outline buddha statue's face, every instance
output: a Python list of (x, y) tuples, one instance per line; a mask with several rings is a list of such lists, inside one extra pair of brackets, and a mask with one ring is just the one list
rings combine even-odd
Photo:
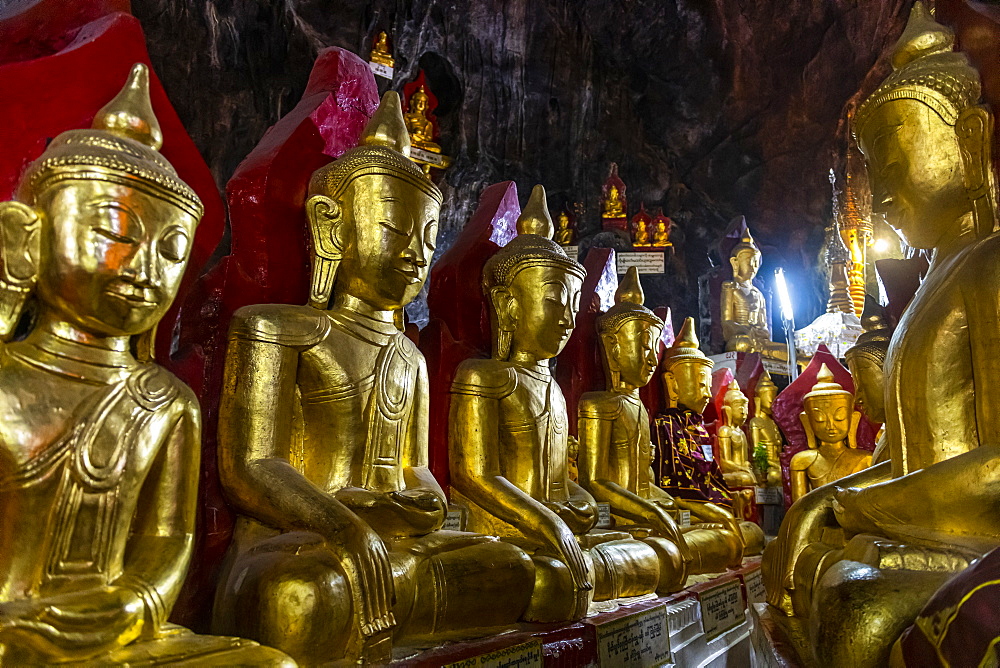
[(771, 408), (776, 395), (776, 387), (772, 386), (764, 386), (759, 388), (758, 389), (755, 399), (756, 403), (764, 413), (770, 415), (771, 413)]
[(100, 336), (132, 336), (149, 330), (163, 317), (177, 293), (185, 269), (197, 222), (194, 216), (168, 201), (133, 188), (98, 180), (70, 180), (49, 188), (38, 196), (36, 206), (43, 220), (37, 290), (42, 302), (57, 312), (60, 317), (87, 331)]
[(740, 426), (744, 424), (748, 417), (749, 407), (749, 403), (746, 397), (742, 394), (734, 399), (727, 400), (726, 404), (730, 410), (730, 418), (732, 426)]
[(558, 221), (559, 229), (564, 230), (568, 228), (569, 224), (569, 219), (567, 214), (561, 213), (558, 217)]
[(848, 366), (854, 380), (856, 389), (856, 403), (870, 419), (876, 422), (885, 422), (884, 385), (883, 368), (879, 363), (864, 355), (857, 354), (848, 356), (847, 360)]
[(711, 388), (711, 366), (697, 361), (683, 361), (677, 363), (668, 371), (664, 373), (664, 381), (668, 397), (679, 407), (686, 408), (698, 413), (703, 413), (712, 397)]
[[(367, 175), (355, 179), (348, 187), (341, 201), (340, 218), (333, 223), (332, 233), (343, 254), (337, 275), (337, 288), (363, 301), (378, 310), (397, 310), (412, 301), (419, 293), (427, 277), (436, 242), (440, 204), (417, 187), (402, 179), (387, 175)], [(310, 217), (320, 214), (315, 208), (307, 207)]]
[(428, 97), (425, 95), (418, 92), (413, 95), (411, 102), (411, 111), (423, 115), (428, 107)]
[(755, 277), (760, 267), (761, 259), (760, 253), (754, 249), (742, 248), (730, 260), (733, 272), (734, 280), (738, 282), (743, 283), (750, 281)]
[(824, 396), (812, 397), (805, 400), (804, 405), (804, 411), (815, 437), (820, 441), (826, 443), (840, 443), (847, 439), (850, 427), (853, 405), (853, 398), (849, 393)]
[(566, 345), (575, 326), (575, 317), (579, 308), (582, 280), (559, 266), (542, 265), (525, 268), (515, 275), (508, 290), (497, 301), (504, 313), (500, 319), (512, 326), (511, 345), (511, 355), (524, 354), (536, 360), (549, 359), (558, 355)]
[(875, 109), (860, 129), (859, 145), (866, 158), (871, 184), (873, 212), (884, 215), (888, 224), (898, 231), (909, 246), (925, 249), (934, 248), (958, 218), (971, 211), (971, 202), (963, 182), (964, 170), (959, 141), (954, 127), (948, 125), (929, 107), (915, 100), (900, 99), (887, 102)]
[(658, 363), (656, 352), (662, 328), (644, 319), (635, 318), (626, 321), (612, 334), (605, 335), (604, 347), (608, 360), (609, 369), (618, 372), (621, 383), (633, 388), (639, 388), (648, 384), (656, 370)]

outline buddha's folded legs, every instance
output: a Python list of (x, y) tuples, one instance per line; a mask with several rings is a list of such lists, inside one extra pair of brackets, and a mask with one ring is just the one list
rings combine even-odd
[(739, 536), (719, 525), (711, 526), (695, 525), (684, 530), (683, 535), (693, 559), (688, 565), (687, 570), (688, 575), (724, 572), (728, 567), (737, 566), (741, 563), (743, 551), (742, 543)]
[(589, 552), (594, 564), (594, 589), (593, 600), (598, 601), (648, 594), (656, 590), (661, 571), (660, 561), (655, 550), (645, 543), (637, 540), (629, 539), (604, 542), (590, 548)]
[(295, 666), (288, 656), (272, 648), (262, 646), (255, 642), (231, 637), (197, 635), (177, 626), (176, 632), (161, 638), (133, 643), (105, 657), (101, 657), (100, 663), (112, 665), (136, 665), (205, 666), (234, 665), (249, 666)]
[(656, 589), (657, 593), (664, 594), (675, 592), (683, 588), (688, 573), (679, 549), (673, 541), (665, 538), (652, 536), (641, 540), (642, 542), (652, 548), (656, 554), (659, 562), (659, 577)]

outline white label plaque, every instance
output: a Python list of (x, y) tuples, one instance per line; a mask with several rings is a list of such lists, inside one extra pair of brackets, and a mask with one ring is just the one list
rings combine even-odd
[(410, 157), (415, 160), (424, 162), (439, 167), (443, 168), (445, 164), (445, 157), (441, 154), (425, 150), (415, 147), (411, 147), (410, 153)]
[(713, 638), (743, 622), (746, 617), (746, 606), (740, 581), (735, 579), (700, 593), (700, 598), (704, 630), (709, 639)]
[(596, 526), (598, 528), (612, 528), (612, 520), (610, 504), (605, 502), (598, 502), (598, 520)]
[(448, 511), (444, 522), (441, 528), (445, 530), (458, 531), (464, 531), (464, 514), (460, 508), (450, 507)]
[(740, 574), (745, 586), (748, 600), (751, 605), (757, 603), (764, 603), (766, 600), (766, 591), (764, 585), (761, 568), (759, 566), (749, 571)]
[(369, 62), (370, 70), (376, 75), (391, 80), (393, 77), (394, 70), (393, 68), (381, 63)]
[(575, 260), (579, 257), (579, 245), (566, 245), (562, 247), (564, 251), (568, 257)]
[(714, 461), (714, 455), (711, 443), (706, 443), (701, 446), (703, 457), (708, 461)]
[(755, 487), (756, 501), (759, 504), (774, 505), (778, 505), (782, 503), (782, 492), (780, 487), (757, 487)]
[(665, 605), (660, 605), (652, 609), (629, 615), (620, 619), (595, 626), (597, 635), (599, 665), (603, 668), (649, 668), (666, 664), (671, 660), (666, 612)]
[(631, 266), (636, 266), (640, 274), (664, 274), (665, 266), (664, 252), (624, 252), (622, 253), (616, 253), (617, 267), (618, 274), (625, 274)]
[(446, 665), (444, 668), (542, 668), (543, 664), (542, 647), (542, 642), (538, 639), (481, 655)]
[(679, 510), (679, 519), (678, 523), (679, 527), (687, 527), (691, 526), (691, 514), (689, 510)]

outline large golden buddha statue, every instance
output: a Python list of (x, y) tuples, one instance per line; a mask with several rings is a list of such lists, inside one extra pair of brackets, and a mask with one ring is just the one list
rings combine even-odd
[(758, 378), (754, 399), (755, 414), (748, 422), (752, 452), (756, 455), (759, 449), (765, 451), (767, 461), (766, 482), (767, 486), (780, 486), (782, 482), (780, 455), (784, 442), (781, 432), (773, 418), (772, 407), (777, 394), (777, 388), (766, 369)]
[(942, 581), (1000, 543), (1000, 524), (996, 516), (1000, 485), (1000, 398), (997, 314), (1000, 304), (999, 236), (995, 233), (995, 190), (991, 162), (992, 115), (981, 105), (979, 77), (964, 54), (953, 51), (954, 33), (934, 20), (918, 1), (892, 56), (893, 72), (857, 111), (855, 130), (868, 164), (875, 212), (883, 214), (909, 246), (934, 251), (930, 268), (893, 334), (885, 364), (886, 441), (891, 460), (809, 493), (794, 505), (764, 561), (769, 600), (808, 624), (815, 659), (822, 665), (885, 666), (891, 645)]
[(544, 188), (537, 185), (517, 222), (518, 235), (488, 260), (483, 272), (483, 288), (491, 305), (493, 348), (492, 359), (468, 359), (459, 366), (452, 388), (449, 441), (452, 500), (469, 508), (469, 529), (497, 535), (523, 546), (532, 553), (536, 567), (535, 588), (527, 619), (534, 621), (576, 620), (585, 614), (591, 599), (599, 601), (654, 592), (661, 571), (655, 550), (623, 532), (593, 530), (598, 517), (595, 499), (568, 476), (567, 414), (564, 397), (550, 370), (549, 361), (562, 351), (574, 328), (585, 270), (552, 241), (553, 226), (546, 205)]
[(720, 306), (723, 336), (728, 351), (757, 352), (763, 356), (778, 361), (788, 361), (787, 345), (771, 341), (767, 310), (764, 294), (752, 283), (760, 268), (761, 254), (748, 229), (740, 241), (733, 248), (729, 257), (734, 279), (723, 282), (721, 288)]
[(425, 281), (437, 233), (442, 194), (407, 157), (410, 146), (396, 93), (388, 92), (362, 134), (360, 145), (312, 175), (306, 207), (314, 252), (310, 305), (258, 305), (238, 310), (231, 325), (219, 426), (219, 461), (222, 483), (238, 515), (233, 542), (222, 574), (214, 612), (215, 628), (231, 629), (281, 648), (303, 662), (318, 663), (341, 658), (376, 663), (388, 661), (391, 641), (505, 625), (517, 620), (529, 602), (533, 582), (531, 561), (520, 549), (483, 535), (441, 530), (446, 512), (445, 494), (428, 469), (428, 380), (423, 356), (398, 327), (402, 308), (417, 295)]
[(855, 440), (860, 414), (854, 411), (854, 395), (835, 382), (832, 373), (824, 363), (817, 376), (817, 382), (803, 398), (803, 410), (800, 416), (807, 438), (808, 448), (794, 454), (790, 460), (789, 471), (792, 498), (793, 502), (812, 490), (850, 475), (868, 467), (871, 463), (871, 453), (858, 449)]
[(578, 430), (580, 441), (581, 484), (599, 501), (609, 503), (618, 528), (627, 530), (654, 548), (660, 560), (659, 592), (665, 593), (682, 588), (687, 574), (724, 571), (728, 565), (739, 565), (743, 551), (741, 536), (728, 525), (698, 525), (681, 533), (673, 517), (682, 507), (657, 484), (652, 468), (653, 457), (648, 414), (639, 397), (638, 390), (649, 382), (658, 367), (657, 348), (664, 323), (643, 305), (644, 299), (637, 268), (631, 267), (615, 295), (616, 305), (596, 320), (607, 381), (607, 390), (583, 394), (580, 400)]
[(121, 93), (97, 113), (92, 129), (67, 131), (56, 137), (22, 177), (17, 200), (0, 204), (0, 340), (8, 342), (29, 300), (37, 307), (35, 323), (22, 341), (0, 344), (0, 662), (5, 665), (174, 663), (210, 665), (291, 662), (279, 652), (233, 638), (198, 636), (166, 622), (185, 578), (193, 543), (200, 455), (200, 410), (193, 393), (179, 380), (149, 359), (137, 359), (132, 352), (133, 339), (148, 338), (176, 296), (203, 209), (201, 202), (158, 151), (163, 139), (150, 105), (147, 67), (138, 63)]
[(717, 431), (716, 439), (719, 451), (719, 462), (725, 482), (730, 488), (753, 487), (758, 483), (749, 458), (749, 445), (747, 437), (742, 428), (749, 414), (749, 401), (734, 378), (730, 383), (724, 396), (721, 419)]

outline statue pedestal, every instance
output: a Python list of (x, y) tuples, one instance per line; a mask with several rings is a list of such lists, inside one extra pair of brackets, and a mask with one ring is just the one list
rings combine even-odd
[(514, 631), (483, 638), (454, 641), (432, 647), (399, 647), (394, 650), (393, 667), (418, 668), (447, 665), (475, 667), (516, 665), (520, 668), (540, 668), (544, 666), (662, 666), (759, 665), (760, 649), (755, 639), (764, 637), (750, 604), (760, 596), (754, 585), (758, 580), (760, 558), (747, 558), (741, 567), (718, 575), (693, 576), (690, 581), (696, 582), (689, 589), (667, 596), (623, 604), (615, 610), (590, 616), (580, 622), (557, 624), (521, 624)]

